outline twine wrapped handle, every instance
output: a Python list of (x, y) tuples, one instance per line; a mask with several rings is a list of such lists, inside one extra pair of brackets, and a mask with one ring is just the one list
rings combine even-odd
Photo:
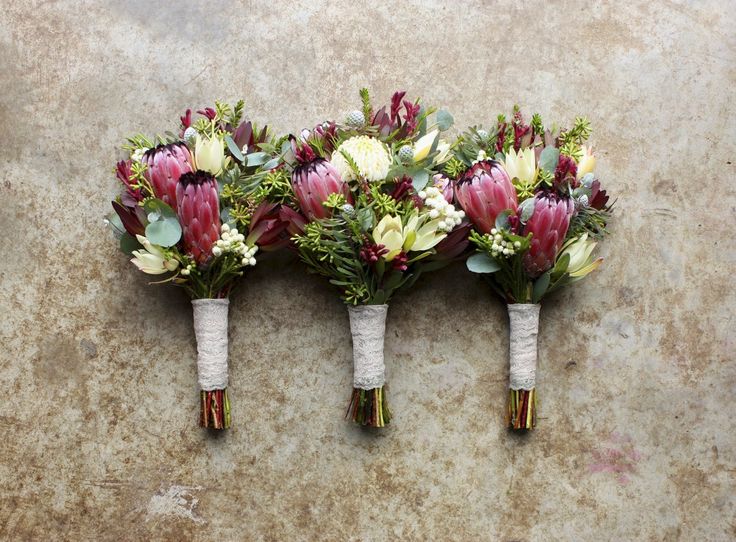
[(198, 379), (200, 389), (204, 391), (223, 390), (228, 387), (228, 313), (229, 299), (196, 299), (192, 301), (194, 327), (198, 353), (197, 357)]
[(364, 305), (348, 307), (353, 346), (354, 376), (354, 388), (366, 390), (381, 388), (385, 382), (384, 347), (385, 327), (388, 305)]
[(524, 304), (508, 304), (508, 310), (510, 325), (510, 390), (534, 390), (536, 380), (537, 344), (540, 304)]

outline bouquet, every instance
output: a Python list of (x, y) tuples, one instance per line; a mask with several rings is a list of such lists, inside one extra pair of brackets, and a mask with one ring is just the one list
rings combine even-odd
[(539, 115), (534, 115), (527, 125), (517, 107), (509, 121), (501, 114), (494, 129), (472, 128), (458, 139), (453, 156), (443, 168), (455, 180), (455, 198), (474, 226), (469, 238), (477, 252), (467, 259), (468, 270), (486, 275), (493, 290), (507, 303), (510, 323), (510, 386), (507, 423), (514, 429), (532, 429), (536, 422), (536, 375), (538, 323), (540, 304), (543, 297), (566, 285), (580, 280), (598, 267), (603, 259), (593, 257), (596, 241), (605, 235), (611, 209), (606, 192), (594, 172), (596, 160), (591, 148), (585, 144), (591, 132), (588, 119), (578, 117), (571, 128), (566, 130), (546, 129)]
[(198, 111), (198, 118), (193, 122), (191, 109), (181, 118), (181, 131), (151, 138), (139, 134), (129, 138), (124, 146), (128, 156), (117, 163), (116, 174), (123, 191), (112, 203), (114, 211), (107, 220), (119, 239), (121, 251), (132, 256), (131, 262), (143, 273), (164, 277), (157, 283), (170, 283), (182, 287), (192, 299), (200, 393), (200, 423), (204, 428), (225, 429), (231, 425), (230, 401), (228, 395), (228, 296), (245, 269), (255, 265), (258, 251), (277, 248), (287, 243), (286, 224), (279, 219), (279, 206), (267, 199), (279, 190), (279, 183), (288, 185), (288, 177), (272, 170), (280, 161), (279, 141), (272, 139), (266, 127), (258, 131), (251, 122), (241, 122), (244, 107), (242, 100), (234, 106), (217, 102), (214, 107)]
[(438, 166), (450, 157), (450, 145), (440, 139), (440, 133), (452, 125), (452, 117), (446, 112), (422, 107), (420, 102), (405, 99), (405, 92), (394, 93), (390, 104), (374, 111), (367, 89), (362, 89), (362, 109), (349, 113), (344, 123), (326, 122), (291, 139), (291, 152), (284, 160), (291, 173), (292, 205), (281, 207), (282, 218), (288, 222), (296, 249), (310, 270), (326, 277), (337, 287), (348, 308), (353, 343), (354, 385), (347, 416), (360, 425), (382, 427), (390, 422), (391, 414), (385, 394), (384, 336), (388, 303), (397, 291), (410, 287), (422, 273), (445, 265), (465, 251), (470, 224), (464, 224), (464, 212), (452, 205), (453, 191), (449, 178), (436, 174)]

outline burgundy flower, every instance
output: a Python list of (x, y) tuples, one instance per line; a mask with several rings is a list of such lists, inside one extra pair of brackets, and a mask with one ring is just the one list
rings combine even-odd
[(140, 188), (133, 188), (134, 181), (132, 177), (131, 160), (124, 161), (119, 161), (116, 166), (116, 178), (126, 187), (121, 197), (122, 203), (127, 206), (132, 207), (144, 199), (144, 197)]
[(533, 128), (529, 125), (525, 124), (523, 117), (520, 111), (516, 110), (514, 113), (514, 118), (512, 123), (514, 134), (514, 150), (518, 152), (522, 148), (528, 147), (534, 137)]
[(569, 198), (552, 193), (541, 192), (535, 196), (534, 211), (531, 217), (526, 224), (524, 235), (532, 233), (531, 245), (528, 251), (524, 254), (523, 263), (526, 272), (532, 279), (537, 277), (552, 267), (565, 238), (574, 209), (573, 201)]
[[(328, 217), (330, 213), (323, 205), (331, 194), (336, 193), (344, 195), (348, 203), (352, 203), (353, 199), (349, 187), (341, 177), (339, 173), (331, 163), (321, 158), (317, 158), (303, 163), (295, 168), (292, 174), (292, 185), (301, 209), (309, 220), (319, 219)], [(306, 158), (315, 155), (308, 145), (302, 145), (302, 156)]]
[(372, 266), (376, 264), (381, 257), (389, 252), (385, 246), (381, 244), (376, 244), (366, 240), (359, 253), (361, 259)]
[(197, 113), (206, 117), (211, 121), (215, 119), (216, 117), (216, 111), (214, 108), (208, 107), (202, 110), (198, 110)]
[(182, 128), (185, 130), (190, 127), (191, 127), (191, 123), (192, 115), (191, 109), (187, 109), (185, 113), (185, 115), (180, 117)]
[(406, 111), (404, 117), (405, 122), (404, 126), (406, 134), (412, 133), (416, 128), (417, 124), (417, 120), (420, 110), (420, 104), (413, 104), (407, 100), (403, 101)]
[(393, 94), (391, 101), (390, 118), (392, 123), (396, 124), (399, 119), (399, 113), (401, 106), (402, 101), (405, 95), (406, 95), (406, 91), (398, 91)]
[(111, 201), (113, 208), (119, 217), (126, 232), (132, 236), (140, 235), (144, 235), (145, 231), (143, 224), (145, 217), (145, 213), (141, 207), (135, 204), (133, 207), (122, 205), (116, 201)]
[(440, 243), (435, 246), (436, 255), (430, 256), (432, 260), (449, 261), (454, 259), (464, 253), (469, 244), (469, 234), (473, 224), (464, 220), (461, 225), (452, 230)]
[(407, 270), (408, 268), (407, 264), (408, 260), (408, 256), (406, 252), (402, 251), (397, 255), (395, 256), (391, 262), (392, 266), (394, 270), (402, 272)]
[(498, 214), (508, 209), (515, 213), (518, 205), (516, 191), (507, 174), (497, 161), (487, 160), (476, 163), (456, 182), (455, 195), (458, 202), (478, 231), (482, 233), (489, 233), (494, 226)]
[(308, 221), (302, 214), (288, 206), (282, 205), (279, 210), (279, 219), (286, 224), (286, 228), (288, 233), (293, 236), (303, 234), (305, 226)]
[(592, 182), (591, 187), (591, 194), (588, 201), (588, 205), (593, 208), (600, 210), (604, 209), (610, 197), (606, 194), (606, 190), (601, 189), (600, 181), (596, 179)]
[(407, 197), (411, 197), (413, 190), (413, 186), (412, 179), (405, 175), (401, 179), (397, 181), (393, 189), (390, 194), (393, 199), (397, 201), (401, 201)]
[(141, 161), (147, 166), (144, 175), (153, 187), (155, 197), (162, 200), (173, 208), (177, 203), (177, 183), (183, 174), (192, 172), (194, 169), (192, 156), (187, 146), (182, 141), (165, 145), (160, 145), (145, 152)]
[(256, 208), (251, 217), (247, 238), (248, 244), (257, 244), (261, 250), (268, 251), (276, 250), (285, 246), (289, 243), (289, 237), (287, 233), (288, 222), (282, 220), (279, 205), (274, 203), (263, 202)]
[(179, 179), (176, 188), (176, 202), (177, 212), (183, 232), (183, 241), (186, 252), (191, 255), (198, 264), (205, 264), (211, 256), (212, 249), (219, 237), (221, 224), (219, 206), (219, 198), (216, 179), (210, 173), (202, 171), (184, 173)]
[(553, 185), (556, 191), (560, 193), (566, 193), (568, 187), (575, 188), (580, 185), (576, 177), (577, 173), (577, 165), (573, 158), (566, 155), (560, 155), (558, 163), (555, 171)]

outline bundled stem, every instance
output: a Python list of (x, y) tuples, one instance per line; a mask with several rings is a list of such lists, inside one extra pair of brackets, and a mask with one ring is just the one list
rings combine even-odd
[(529, 390), (517, 390), (509, 389), (508, 416), (508, 424), (510, 428), (517, 430), (530, 430), (534, 428), (536, 424), (536, 405), (537, 399), (536, 388)]
[(201, 407), (200, 416), (200, 427), (216, 429), (228, 429), (231, 425), (231, 419), (230, 404), (226, 388), (221, 390), (203, 391), (200, 392), (200, 403)]
[(354, 422), (363, 426), (376, 427), (383, 427), (390, 423), (391, 413), (385, 395), (384, 387), (374, 388), (375, 389), (366, 390), (358, 388), (354, 388), (346, 416)]

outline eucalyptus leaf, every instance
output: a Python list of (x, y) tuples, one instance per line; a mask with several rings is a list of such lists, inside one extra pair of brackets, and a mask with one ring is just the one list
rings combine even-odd
[(550, 173), (554, 174), (559, 160), (559, 150), (552, 146), (546, 146), (542, 151), (540, 155), (539, 164), (540, 168), (545, 170)]
[(175, 211), (163, 201), (155, 198), (152, 198), (145, 201), (143, 207), (147, 214), (158, 213), (156, 220), (162, 220), (168, 218), (176, 218), (177, 216)]
[(116, 212), (111, 212), (107, 217), (107, 225), (113, 232), (116, 236), (120, 236), (126, 233), (126, 231), (121, 219)]
[(224, 139), (230, 152), (233, 156), (235, 158), (242, 163), (245, 159), (243, 155), (241, 150), (230, 135), (226, 135)]
[(540, 301), (543, 295), (545, 294), (550, 283), (550, 272), (548, 271), (538, 277), (534, 284), (532, 292), (532, 302), (536, 304)]
[(528, 198), (522, 202), (519, 206), (521, 210), (520, 218), (521, 222), (525, 224), (532, 216), (534, 212), (535, 208), (535, 198)]
[(361, 208), (357, 213), (357, 218), (360, 224), (362, 231), (367, 232), (373, 228), (373, 218), (374, 220), (373, 212), (368, 208)]
[(508, 210), (505, 210), (497, 215), (495, 223), (495, 228), (499, 230), (509, 230), (509, 217), (512, 211)]
[(454, 123), (454, 119), (452, 115), (448, 111), (443, 109), (438, 111), (436, 115), (437, 117), (438, 128), (442, 131), (448, 130)]
[(141, 249), (142, 247), (135, 237), (126, 232), (120, 237), (120, 248), (122, 252), (128, 255), (132, 255), (132, 251)]
[(278, 166), (279, 164), (279, 158), (273, 158), (264, 164), (262, 168), (264, 170), (270, 170)]
[(476, 273), (492, 273), (500, 269), (500, 265), (486, 254), (484, 252), (470, 256), (466, 261), (466, 265), (469, 271)]
[(584, 175), (580, 181), (582, 186), (587, 187), (585, 188), (590, 188), (592, 184), (595, 179), (595, 177), (593, 173), (588, 173)]
[(418, 192), (422, 190), (426, 187), (429, 182), (429, 173), (425, 170), (420, 170), (412, 173), (412, 183), (414, 190)]
[(146, 228), (145, 233), (146, 238), (153, 244), (163, 247), (170, 247), (175, 245), (181, 237), (182, 231), (180, 224), (176, 218), (167, 218), (165, 219), (150, 223)]
[(262, 152), (255, 152), (247, 155), (247, 166), (251, 167), (258, 166), (262, 165), (268, 161), (269, 157), (268, 153)]

